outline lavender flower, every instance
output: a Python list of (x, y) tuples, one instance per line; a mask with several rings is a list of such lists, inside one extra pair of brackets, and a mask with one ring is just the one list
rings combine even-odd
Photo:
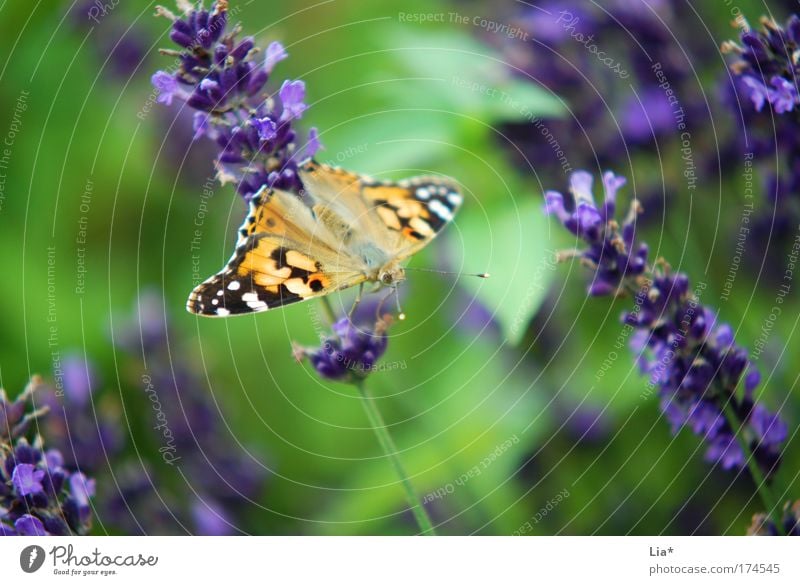
[(764, 263), (767, 275), (776, 276), (771, 268), (780, 264), (771, 257), (781, 253), (793, 240), (798, 215), (795, 201), (800, 190), (800, 114), (797, 80), (800, 73), (800, 18), (795, 14), (790, 17), (783, 28), (771, 19), (762, 18), (762, 31), (753, 31), (744, 19), (740, 21), (743, 29), (739, 43), (731, 42), (724, 43), (722, 49), (734, 57), (730, 67), (734, 80), (725, 79), (723, 98), (732, 113), (732, 119), (738, 126), (736, 140), (729, 141), (736, 150), (729, 158), (739, 160), (744, 156), (755, 160), (756, 167), (763, 178), (764, 191), (768, 196), (768, 208), (753, 220), (751, 254), (751, 261), (757, 265)]
[(545, 117), (529, 120), (507, 124), (503, 131), (523, 154), (526, 161), (537, 160), (537, 170), (554, 178), (576, 167), (612, 164), (615, 152), (651, 155), (654, 141), (675, 140), (685, 129), (695, 127), (708, 119), (701, 88), (696, 84), (695, 71), (713, 65), (713, 54), (707, 46), (698, 46), (704, 31), (701, 18), (678, 20), (678, 13), (685, 8), (672, 1), (632, 0), (611, 0), (602, 6), (571, 0), (551, 1), (523, 7), (515, 22), (528, 33), (531, 42), (522, 43), (516, 39), (504, 40), (503, 48), (514, 73), (543, 86), (563, 100), (569, 112), (564, 118)]
[(51, 386), (40, 391), (41, 400), (49, 409), (50, 413), (46, 420), (43, 431), (49, 444), (58, 448), (65, 455), (67, 461), (60, 464), (71, 470), (84, 469), (97, 475), (124, 447), (123, 433), (118, 422), (118, 405), (107, 398), (98, 399), (94, 394), (98, 383), (94, 368), (87, 358), (69, 352), (62, 358), (63, 382), (63, 395), (59, 396)]
[(782, 527), (782, 531), (778, 529), (773, 521), (765, 514), (757, 514), (753, 516), (751, 525), (747, 530), (747, 534), (753, 536), (777, 536), (781, 534), (785, 534), (789, 536), (800, 536), (800, 499), (792, 504), (788, 501), (785, 505), (781, 517)]
[[(189, 358), (168, 348), (168, 327), (164, 299), (155, 291), (148, 291), (138, 300), (134, 316), (124, 324), (120, 347), (129, 362), (129, 370), (141, 372), (130, 385), (142, 388), (141, 380), (146, 378), (148, 395), (141, 398), (151, 404), (157, 399), (160, 414), (155, 423), (148, 421), (148, 432), (156, 431), (160, 443), (159, 456), (164, 458), (165, 465), (143, 468), (138, 461), (116, 461), (115, 465), (124, 471), (116, 475), (120, 491), (109, 498), (105, 513), (112, 524), (130, 533), (169, 534), (189, 530), (196, 534), (219, 535), (236, 532), (235, 527), (245, 523), (252, 510), (249, 505), (264, 489), (267, 477), (266, 466), (260, 465), (237, 445), (224, 437), (230, 433), (221, 420), (217, 408), (207, 394), (206, 385), (196, 375), (197, 368)], [(188, 499), (183, 493), (155, 487), (167, 484), (177, 468), (197, 493)]]
[(388, 344), (387, 331), (392, 321), (391, 315), (384, 315), (370, 328), (355, 325), (347, 316), (332, 325), (332, 335), (324, 339), (321, 348), (303, 348), (295, 345), (294, 354), (298, 361), (307, 358), (311, 364), (322, 377), (334, 380), (350, 382), (364, 378), (376, 367), (376, 363), (384, 353)]
[(568, 210), (564, 197), (555, 191), (546, 193), (546, 211), (557, 217), (567, 229), (588, 246), (575, 253), (595, 274), (588, 291), (594, 295), (631, 295), (635, 300), (635, 307), (623, 316), (624, 324), (634, 332), (631, 346), (638, 356), (643, 371), (659, 389), (662, 410), (675, 431), (688, 426), (708, 443), (707, 458), (727, 468), (741, 468), (746, 464), (745, 455), (735, 437), (737, 431), (742, 433), (761, 468), (769, 475), (777, 469), (781, 446), (787, 436), (786, 426), (779, 417), (754, 401), (754, 391), (759, 382), (759, 375), (748, 359), (747, 351), (736, 345), (730, 327), (717, 322), (716, 313), (702, 305), (691, 289), (687, 275), (672, 272), (663, 259), (651, 266), (648, 262), (646, 243), (636, 244), (635, 219), (641, 208), (634, 199), (630, 212), (620, 227), (614, 219), (617, 191), (625, 181), (609, 172), (604, 177), (605, 197), (602, 205), (596, 204), (591, 189), (592, 177), (581, 170), (573, 174), (570, 181), (574, 204)]
[(58, 450), (45, 450), (41, 437), (36, 437), (32, 444), (27, 441), (26, 434), (31, 422), (46, 415), (47, 409), (32, 410), (29, 406), (35, 390), (43, 385), (41, 379), (34, 377), (21, 395), (14, 401), (9, 401), (4, 391), (0, 389), (0, 535), (30, 535), (35, 536), (85, 534), (89, 530), (91, 523), (90, 499), (94, 494), (94, 482), (80, 473), (72, 474), (63, 467), (63, 457)]
[(198, 111), (194, 122), (195, 138), (206, 136), (215, 142), (219, 151), (216, 162), (222, 179), (232, 179), (238, 181), (238, 191), (247, 200), (264, 185), (298, 192), (303, 188), (297, 173), (297, 164), (303, 158), (313, 156), (320, 146), (316, 134), (310, 135), (305, 148), (299, 151), (297, 145), (297, 135), (291, 124), (309, 107), (305, 103), (305, 84), (301, 81), (284, 81), (275, 100), (263, 92), (275, 65), (287, 57), (284, 47), (277, 41), (269, 45), (264, 58), (259, 58), (259, 50), (251, 36), (238, 40), (239, 27), (227, 32), (227, 1), (218, 0), (207, 11), (200, 2), (179, 17), (162, 7), (158, 12), (173, 21), (170, 37), (181, 50), (164, 52), (178, 57), (179, 64), (175, 72), (157, 71), (151, 79), (158, 93), (157, 101), (169, 105), (175, 98), (184, 101), (189, 107)]
[(793, 111), (800, 102), (797, 86), (797, 80), (800, 74), (800, 17), (795, 14), (790, 17), (784, 28), (770, 18), (761, 18), (762, 30), (757, 32), (750, 29), (747, 23), (743, 21), (743, 31), (740, 38), (741, 45), (730, 41), (723, 45), (723, 51), (737, 55), (737, 60), (730, 66), (735, 75), (740, 76), (756, 110), (760, 112), (766, 104), (770, 105), (776, 114), (785, 114)]

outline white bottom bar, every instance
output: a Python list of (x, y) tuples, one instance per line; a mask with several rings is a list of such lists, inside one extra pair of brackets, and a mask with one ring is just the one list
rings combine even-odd
[(347, 537), (140, 537), (28, 538), (0, 538), (0, 560), (4, 583), (102, 582), (120, 584), (164, 583), (173, 580), (199, 579), (201, 583), (235, 584), (245, 582), (292, 584), (358, 584), (381, 585), (431, 583), (556, 583), (584, 578), (587, 583), (761, 583), (800, 583), (800, 539), (768, 537)]

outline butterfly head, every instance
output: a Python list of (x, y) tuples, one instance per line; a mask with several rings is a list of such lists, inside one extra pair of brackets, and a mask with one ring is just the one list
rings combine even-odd
[(398, 283), (405, 280), (405, 270), (398, 262), (390, 262), (382, 267), (378, 272), (378, 281), (385, 286), (393, 287)]

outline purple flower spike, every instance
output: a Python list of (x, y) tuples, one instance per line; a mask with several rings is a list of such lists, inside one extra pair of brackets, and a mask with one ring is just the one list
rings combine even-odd
[(724, 51), (737, 54), (737, 59), (731, 65), (732, 72), (741, 79), (741, 85), (750, 97), (757, 112), (761, 112), (768, 102), (775, 113), (781, 115), (792, 112), (800, 102), (796, 80), (800, 77), (800, 40), (796, 37), (800, 20), (797, 15), (792, 15), (784, 28), (771, 19), (762, 19), (763, 27), (761, 31), (745, 30), (740, 37), (740, 44), (729, 42), (722, 46)]
[[(177, 45), (179, 66), (173, 75), (160, 71), (153, 76), (159, 102), (170, 105), (174, 98), (184, 100), (189, 107), (197, 111), (194, 118), (194, 140), (206, 135), (218, 148), (215, 162), (221, 177), (236, 179), (238, 191), (247, 202), (265, 185), (297, 193), (304, 189), (296, 166), (302, 158), (298, 156), (298, 133), (292, 126), (293, 121), (301, 118), (306, 108), (304, 83), (300, 81), (285, 81), (278, 92), (278, 99), (269, 99), (274, 91), (265, 91), (274, 66), (289, 56), (280, 42), (269, 43), (262, 61), (253, 37), (238, 39), (239, 28), (226, 32), (228, 3), (219, 0), (206, 10), (201, 3), (183, 6), (183, 13), (179, 18), (160, 8), (159, 13), (172, 18), (172, 39)], [(306, 156), (312, 156), (320, 146), (315, 134), (308, 137)]]
[(348, 381), (366, 377), (374, 368), (377, 362), (386, 350), (388, 343), (386, 332), (391, 323), (391, 317), (387, 314), (371, 328), (360, 327), (354, 324), (346, 317), (339, 320), (333, 326), (333, 336), (326, 338), (321, 348), (295, 348), (295, 356), (299, 361), (306, 357), (322, 377), (333, 380)]
[[(595, 271), (588, 291), (591, 296), (608, 296), (626, 293), (636, 299), (636, 308), (623, 316), (623, 322), (634, 329), (630, 344), (643, 374), (649, 376), (651, 384), (659, 388), (661, 409), (676, 433), (686, 425), (708, 444), (706, 458), (728, 469), (745, 466), (745, 453), (734, 433), (742, 432), (756, 461), (769, 477), (777, 469), (781, 448), (787, 437), (786, 424), (762, 405), (753, 403), (752, 394), (759, 381), (758, 371), (750, 365), (747, 351), (736, 345), (733, 330), (728, 324), (718, 322), (714, 312), (700, 304), (691, 288), (689, 278), (682, 274), (672, 274), (664, 263), (652, 267), (648, 264), (646, 243), (635, 243), (633, 223), (640, 208), (635, 199), (624, 223), (620, 226), (613, 216), (618, 191), (626, 181), (610, 173), (604, 174), (605, 200), (605, 215), (597, 211), (591, 190), (592, 180), (588, 173), (578, 172), (571, 177), (570, 188), (575, 200), (575, 212), (569, 213), (562, 194), (550, 191), (546, 195), (546, 211), (557, 216), (568, 230), (582, 240), (586, 246), (580, 256)], [(743, 429), (732, 429), (725, 412), (728, 408), (735, 413)], [(743, 380), (745, 392), (738, 390)]]
[[(90, 526), (91, 512), (87, 504), (83, 516), (79, 517), (71, 513), (76, 499), (69, 484), (70, 475), (61, 452), (56, 449), (44, 449), (43, 440), (39, 437), (31, 444), (26, 439), (27, 425), (18, 423), (20, 418), (38, 421), (47, 418), (46, 409), (40, 407), (48, 403), (50, 396), (43, 396), (38, 410), (33, 410), (31, 397), (35, 391), (45, 385), (36, 376), (17, 400), (10, 404), (4, 391), (0, 388), (0, 431), (7, 416), (12, 426), (0, 434), (0, 535), (36, 535), (40, 536), (86, 534)], [(69, 444), (73, 454), (81, 452), (83, 427), (92, 428), (85, 424), (77, 424)], [(75, 413), (74, 408), (80, 408), (81, 402), (70, 403), (70, 407), (64, 412)], [(60, 423), (59, 417), (49, 418), (48, 423)], [(80, 400), (75, 396), (64, 394), (68, 400)], [(48, 388), (41, 391), (51, 393), (54, 389)], [(93, 481), (84, 479), (85, 483), (93, 485)], [(81, 364), (85, 374), (86, 364)]]
[(152, 76), (151, 80), (154, 87), (158, 92), (157, 102), (162, 103), (168, 106), (172, 104), (173, 98), (178, 90), (178, 84), (174, 77), (163, 71), (158, 71)]
[(284, 111), (283, 118), (288, 120), (301, 118), (307, 107), (304, 102), (305, 96), (305, 83), (299, 80), (295, 81), (286, 80), (282, 85), (279, 94)]
[(45, 475), (44, 470), (37, 470), (33, 464), (22, 463), (15, 466), (11, 479), (12, 483), (15, 488), (18, 495), (23, 496), (40, 493), (43, 491), (42, 481)]
[(779, 516), (781, 524), (780, 528), (774, 524), (773, 518), (763, 513), (754, 515), (751, 526), (747, 529), (747, 534), (753, 536), (776, 536), (780, 534), (785, 534), (789, 536), (800, 536), (800, 500), (793, 503), (787, 501), (780, 516)]

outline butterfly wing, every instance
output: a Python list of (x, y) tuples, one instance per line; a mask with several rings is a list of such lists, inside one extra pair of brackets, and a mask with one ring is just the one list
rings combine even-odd
[(361, 234), (384, 249), (390, 257), (401, 259), (412, 255), (429, 243), (454, 217), (463, 200), (458, 187), (452, 179), (422, 176), (396, 182), (376, 180), (365, 175), (361, 175), (308, 160), (299, 169), (301, 179), (310, 197), (316, 201), (333, 208), (344, 218), (348, 218)]
[(336, 236), (315, 219), (313, 212), (293, 195), (280, 191), (268, 192), (263, 189), (251, 203), (250, 213), (241, 228), (235, 252), (224, 269), (195, 288), (189, 296), (187, 308), (190, 312), (206, 316), (227, 316), (253, 313), (302, 301), (361, 283), (366, 279), (365, 272), (358, 260), (335, 248)]

